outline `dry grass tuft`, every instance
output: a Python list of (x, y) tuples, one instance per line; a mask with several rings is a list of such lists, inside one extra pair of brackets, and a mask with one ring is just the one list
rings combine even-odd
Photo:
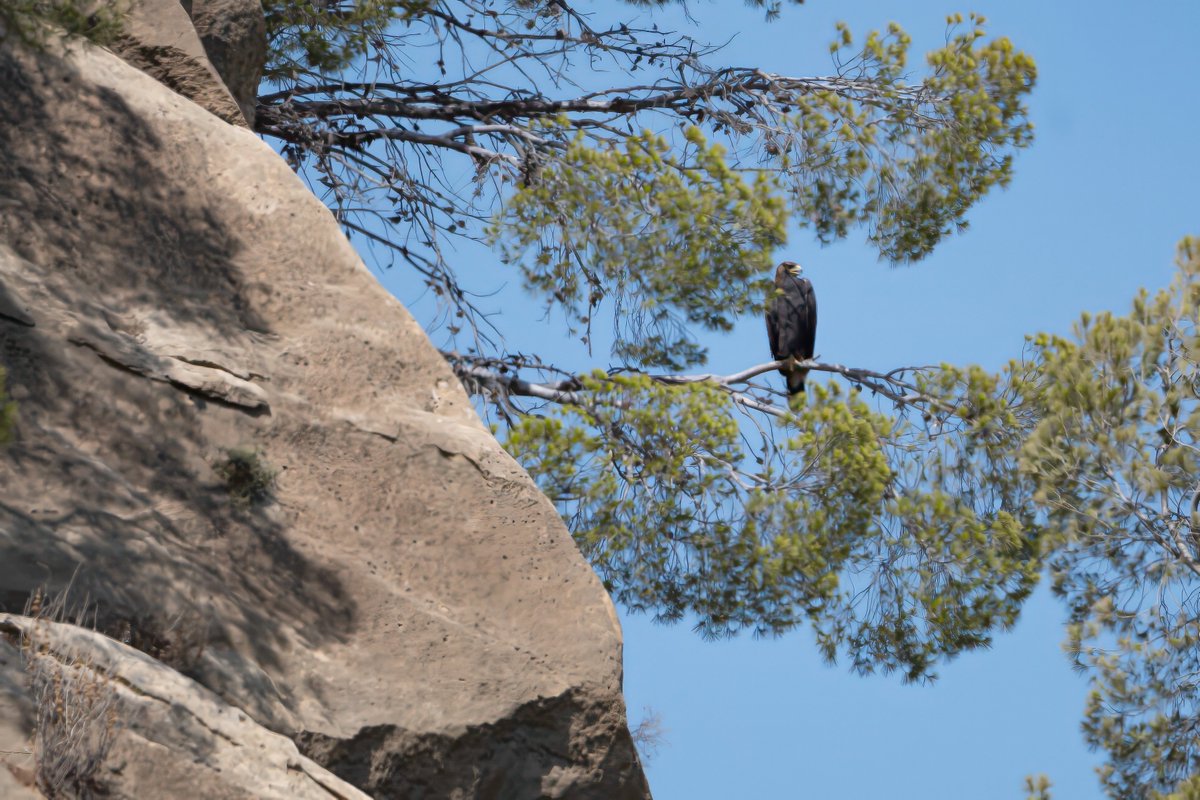
[[(65, 591), (50, 600), (40, 588), (30, 597), (25, 614), (34, 619), (33, 627), (25, 630), (19, 642), (29, 680), (35, 710), (33, 745), (36, 786), (47, 798), (91, 798), (100, 796), (100, 790), (95, 778), (112, 748), (118, 726), (117, 697), (110, 678), (87, 657), (52, 651), (38, 631), (44, 621), (61, 622), (66, 616)], [(74, 624), (82, 624), (84, 612), (80, 610)]]
[(37, 787), (49, 798), (89, 798), (101, 796), (95, 779), (106, 760), (114, 742), (118, 723), (116, 692), (110, 684), (110, 678), (84, 659), (70, 658), (64, 661), (60, 655), (37, 650), (36, 633), (26, 654), (26, 667), (30, 680), (36, 711), (33, 747)]

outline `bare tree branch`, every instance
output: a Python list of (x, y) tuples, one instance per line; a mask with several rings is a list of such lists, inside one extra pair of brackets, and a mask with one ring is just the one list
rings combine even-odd
[[(855, 385), (891, 400), (899, 408), (918, 406), (938, 411), (949, 411), (940, 401), (925, 394), (902, 376), (932, 369), (928, 367), (901, 367), (886, 373), (814, 360), (795, 361), (782, 360), (763, 363), (725, 376), (710, 373), (689, 375), (671, 374), (647, 374), (652, 381), (667, 385), (710, 383), (722, 389), (739, 405), (779, 418), (792, 416), (785, 403), (775, 404), (768, 395), (782, 396), (781, 392), (750, 383), (751, 379), (766, 373), (789, 367), (840, 375)], [(521, 365), (506, 364), (495, 359), (471, 356), (451, 351), (441, 352), (470, 391), (492, 397), (528, 397), (560, 404), (582, 405), (588, 403), (588, 394), (580, 378), (573, 376), (550, 382), (527, 381), (513, 370)], [(767, 396), (751, 396), (743, 386), (765, 392)]]
[[(348, 227), (381, 247), (393, 246), (446, 305), (451, 334), (487, 319), (461, 290), (444, 253), (455, 236), (496, 244), (520, 222), (503, 214), (527, 190), (579, 172), (580, 155), (622, 153), (626, 147), (646, 149), (654, 168), (635, 157), (623, 178), (632, 194), (670, 171), (696, 196), (709, 196), (720, 183), (701, 168), (716, 146), (729, 170), (761, 177), (813, 227), (822, 241), (843, 237), (853, 225), (888, 229), (879, 239), (889, 258), (916, 258), (959, 219), (976, 196), (1007, 174), (1010, 151), (1025, 141), (1021, 95), (999, 97), (994, 109), (1003, 119), (997, 131), (980, 138), (974, 115), (962, 110), (1002, 86), (1024, 86), (1032, 74), (980, 75), (982, 82), (947, 80), (935, 65), (926, 81), (907, 81), (902, 73), (908, 39), (897, 27), (871, 37), (863, 48), (852, 47), (847, 32), (832, 57), (833, 74), (802, 76), (709, 61), (721, 47), (649, 25), (602, 22), (600, 12), (584, 13), (562, 0), (531, 4), (468, 0), (433, 0), (394, 7), (399, 17), (364, 32), (354, 57), (329, 73), (295, 59), (271, 71), (276, 88), (258, 97), (256, 130), (279, 141), (295, 168), (320, 174), (324, 198)], [(618, 331), (671, 336), (697, 320), (666, 302), (658, 307), (675, 316), (647, 315), (637, 303), (623, 303), (591, 245), (594, 235), (555, 238), (551, 262), (578, 264), (588, 277), (584, 301), (608, 297), (617, 304)], [(920, 209), (934, 208), (925, 189), (939, 180), (956, 184), (950, 210), (909, 224), (907, 206), (914, 197)], [(726, 210), (729, 243), (754, 257), (763, 215), (742, 219)], [(289, 6), (290, 30), (300, 41), (320, 25)], [(975, 34), (947, 39), (949, 48), (973, 64)], [(648, 152), (642, 130), (664, 138), (670, 155)], [(540, 242), (515, 257), (524, 267), (552, 245)], [(943, 162), (913, 155), (933, 147), (952, 151)], [(329, 13), (352, 12), (348, 3), (321, 6)], [(686, 365), (678, 358), (647, 363)], [(556, 197), (571, 197), (571, 192), (545, 189)], [(579, 298), (558, 297), (564, 308)], [(855, 382), (879, 379), (863, 372)], [(931, 177), (931, 163), (946, 175)], [(559, 287), (537, 286), (547, 296)], [(909, 391), (895, 386), (896, 401)]]

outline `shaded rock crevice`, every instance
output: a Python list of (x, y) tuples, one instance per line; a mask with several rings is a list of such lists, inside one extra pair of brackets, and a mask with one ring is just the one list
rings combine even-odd
[(247, 125), (245, 118), (231, 96), (227, 97), (226, 87), (215, 79), (210, 66), (175, 47), (148, 45), (138, 40), (124, 39), (113, 47), (130, 64), (179, 94), (195, 101), (207, 108), (224, 121), (232, 124)]
[[(620, 718), (611, 714), (611, 710), (590, 701), (587, 694), (571, 690), (555, 697), (540, 697), (516, 707), (504, 720), (491, 724), (472, 725), (451, 734), (420, 733), (392, 725), (379, 725), (361, 729), (351, 738), (341, 739), (314, 731), (302, 731), (294, 737), (302, 753), (349, 782), (381, 797), (429, 798), (455, 796), (495, 800), (510, 798), (589, 798), (621, 800), (645, 797), (645, 788), (632, 741)], [(605, 772), (621, 775), (599, 791), (594, 779)], [(607, 725), (615, 735), (609, 740), (595, 735)], [(555, 724), (558, 719), (584, 721), (585, 725)], [(542, 768), (528, 769), (533, 762)]]
[[(137, 0), (131, 7), (125, 26), (126, 32), (113, 45), (113, 51), (131, 65), (230, 124), (246, 127), (253, 125), (253, 106), (244, 114), (241, 100), (235, 96), (227, 78), (213, 62), (186, 8), (177, 0)], [(202, 8), (199, 16), (216, 35), (209, 37), (211, 46), (226, 63), (237, 57), (232, 48), (219, 48), (221, 23), (235, 4), (230, 0), (196, 0)], [(238, 90), (245, 93), (247, 80), (253, 77), (256, 89), (257, 77), (248, 62), (230, 75), (239, 80)], [(253, 18), (250, 2), (258, 6), (257, 17), (262, 18), (261, 5), (253, 0), (242, 0), (242, 17)], [(245, 36), (235, 42), (248, 54), (251, 39)], [(265, 56), (265, 27), (261, 27), (262, 33), (261, 48)]]
[(210, 61), (237, 102), (248, 125), (253, 129), (257, 93), (267, 56), (266, 25), (261, 0), (180, 0), (190, 17)]

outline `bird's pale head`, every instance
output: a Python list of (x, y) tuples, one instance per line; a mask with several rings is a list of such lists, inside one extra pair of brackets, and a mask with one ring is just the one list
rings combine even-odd
[(802, 274), (803, 270), (802, 266), (796, 262), (788, 261), (784, 261), (777, 266), (776, 276), (776, 280), (782, 279), (785, 275), (789, 275), (793, 277), (798, 277)]

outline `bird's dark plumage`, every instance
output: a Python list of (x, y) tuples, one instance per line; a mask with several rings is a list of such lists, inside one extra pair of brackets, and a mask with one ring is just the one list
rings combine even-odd
[[(793, 262), (786, 261), (778, 265), (775, 276), (776, 295), (769, 301), (766, 319), (772, 356), (777, 360), (789, 359), (802, 360), (811, 359), (814, 354), (817, 309), (814, 292), (810, 280), (800, 277), (801, 267)], [(779, 370), (786, 377), (789, 396), (805, 392), (805, 380), (809, 370), (784, 367)]]

